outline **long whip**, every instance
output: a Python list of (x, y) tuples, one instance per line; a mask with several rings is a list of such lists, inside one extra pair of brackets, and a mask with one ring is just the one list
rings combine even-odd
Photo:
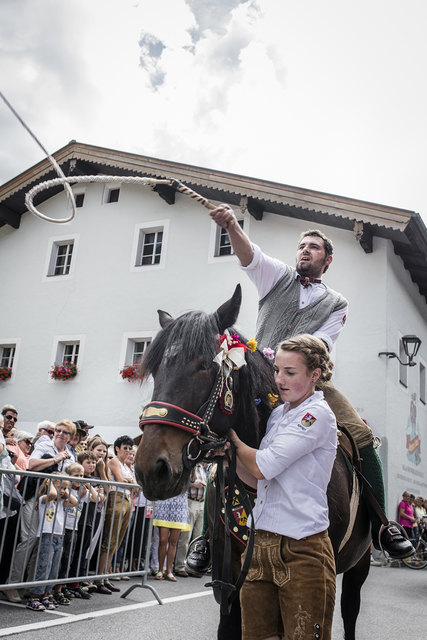
[[(125, 176), (107, 176), (103, 175), (83, 176), (65, 176), (61, 168), (55, 159), (47, 150), (16, 110), (6, 98), (0, 90), (0, 96), (9, 109), (42, 150), (56, 171), (58, 178), (53, 179), (42, 182), (36, 185), (26, 193), (25, 202), (27, 209), (36, 216), (43, 220), (54, 223), (61, 224), (71, 222), (74, 218), (76, 214), (76, 204), (74, 194), (70, 184), (83, 183), (116, 183), (135, 184), (145, 186), (167, 185), (179, 192), (190, 197), (198, 202), (203, 206), (211, 210), (217, 206), (204, 197), (176, 179), (157, 179), (145, 177)], [(34, 197), (39, 193), (44, 190), (57, 185), (62, 185), (66, 191), (72, 210), (70, 216), (58, 219), (50, 217), (40, 212), (34, 204)]]

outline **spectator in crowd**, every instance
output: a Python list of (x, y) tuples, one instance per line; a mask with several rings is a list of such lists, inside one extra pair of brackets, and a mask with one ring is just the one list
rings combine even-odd
[(141, 488), (134, 498), (134, 509), (129, 536), (129, 541), (127, 553), (128, 562), (132, 571), (138, 571), (145, 568), (145, 559), (147, 548), (150, 521), (153, 513), (152, 503), (148, 503)]
[(17, 529), (19, 521), (19, 514), (22, 502), (22, 498), (15, 486), (19, 479), (13, 472), (15, 468), (6, 446), (5, 440), (1, 428), (4, 416), (0, 415), (0, 468), (8, 471), (8, 473), (0, 474), (0, 544), (2, 547), (2, 551), (0, 559), (0, 583), (6, 583), (9, 575), (10, 567), (13, 556)]
[[(38, 513), (38, 524), (37, 537), (40, 538), (35, 576), (36, 581), (55, 579), (58, 571), (61, 555), (65, 513), (68, 508), (77, 504), (77, 500), (69, 491), (70, 484), (68, 480), (45, 478), (38, 494), (35, 508)], [(34, 611), (53, 610), (57, 607), (53, 600), (52, 585), (36, 585), (31, 587), (29, 598), (26, 607)], [(56, 474), (60, 476), (66, 474)]]
[[(21, 510), (20, 531), (20, 541), (16, 548), (12, 565), (9, 582), (13, 583), (24, 581), (25, 579), (27, 565), (30, 559), (36, 540), (38, 522), (35, 511), (36, 495), (39, 488), (39, 481), (32, 478), (26, 478), (18, 485), (25, 501)], [(43, 438), (39, 439), (30, 457), (28, 469), (32, 471), (51, 473), (55, 471), (64, 472), (69, 463), (74, 461), (69, 450), (66, 445), (75, 432), (75, 425), (67, 420), (62, 420), (56, 424), (53, 439)], [(7, 590), (6, 595), (11, 602), (22, 602), (17, 590)], [(32, 574), (32, 563), (28, 570), (30, 577)]]
[[(157, 501), (155, 505), (154, 514), (153, 525), (158, 528), (159, 537), (158, 552), (158, 564), (159, 570), (155, 576), (155, 580), (160, 580), (165, 579), (172, 582), (178, 581), (172, 571), (178, 541), (181, 531), (186, 531), (190, 529), (187, 491), (178, 496), (162, 501)], [(165, 561), (166, 559), (166, 569), (164, 572)]]
[(29, 460), (30, 455), (29, 454), (32, 444), (33, 436), (31, 433), (24, 431), (17, 431), (14, 437), (17, 443), (16, 445), (8, 445), (8, 451), (14, 453), (14, 457), (13, 464), (17, 467), (15, 468), (25, 470), (28, 468)]
[(426, 514), (426, 510), (424, 506), (424, 498), (421, 496), (419, 496), (415, 498), (414, 507), (414, 514), (417, 519), (418, 523), (421, 524), (423, 519), (424, 518)]
[[(119, 487), (112, 485), (109, 490), (105, 518), (104, 530), (99, 565), (99, 573), (110, 573), (112, 557), (120, 546), (129, 524), (131, 512), (131, 490), (123, 487)], [(109, 461), (109, 469), (112, 480), (117, 483), (134, 483), (132, 472), (125, 463), (130, 452), (133, 448), (133, 440), (127, 435), (117, 438), (114, 444), (115, 457)], [(107, 580), (97, 581), (97, 589), (99, 593), (107, 594), (120, 589)]]
[[(134, 489), (132, 497), (132, 509), (130, 522), (121, 544), (114, 557), (114, 564), (115, 572), (118, 573), (124, 571), (123, 560), (124, 552), (128, 549), (129, 545), (130, 534), (135, 514), (135, 503), (139, 493), (139, 489)], [(125, 461), (125, 465), (130, 469), (132, 476), (132, 482), (137, 485), (134, 470), (134, 463), (136, 452), (136, 446), (130, 451)], [(129, 580), (128, 576), (116, 577), (113, 580)], [(128, 555), (126, 552), (126, 559)]]
[(86, 438), (86, 431), (80, 427), (78, 423), (74, 423), (76, 427), (76, 431), (74, 435), (70, 440), (67, 445), (76, 461), (78, 454), (84, 450), (80, 447), (80, 443)]
[[(7, 451), (5, 439), (3, 433), (3, 428), (4, 420), (2, 414), (0, 417), (0, 468), (5, 468), (4, 463), (8, 460), (9, 456), (8, 449)], [(0, 512), (4, 511), (3, 510), (3, 490), (4, 484), (3, 473), (0, 476)]]
[(94, 428), (94, 425), (89, 425), (86, 421), (82, 420), (76, 420), (74, 422), (78, 430), (80, 430), (82, 434), (80, 441), (77, 447), (77, 453), (81, 453), (86, 449), (89, 430)]
[(34, 448), (36, 442), (43, 436), (48, 437), (51, 439), (53, 438), (55, 429), (55, 423), (49, 420), (45, 420), (38, 423), (37, 428), (37, 434), (33, 437), (32, 448), (30, 454), (30, 456)]
[(181, 531), (179, 539), (175, 561), (175, 575), (181, 577), (188, 577), (189, 574), (199, 578), (202, 574), (190, 573), (185, 569), (185, 560), (190, 542), (202, 534), (203, 526), (204, 504), (207, 477), (204, 467), (202, 463), (197, 463), (191, 473), (188, 494), (188, 501), (190, 528), (188, 531)]
[[(103, 491), (100, 499), (98, 490), (91, 482), (83, 485), (86, 490), (81, 498), (82, 505), (82, 509), (78, 525), (75, 548), (72, 558), (69, 575), (72, 576), (87, 575), (88, 561), (87, 555), (96, 526), (96, 517), (98, 500), (103, 499)], [(83, 477), (92, 479), (96, 466), (96, 457), (94, 453), (90, 451), (84, 451), (78, 454), (78, 462), (83, 468)], [(69, 584), (70, 595), (77, 598), (90, 599), (91, 595), (87, 592), (79, 582)], [(66, 595), (68, 598), (68, 590)]]
[(108, 465), (109, 461), (108, 456), (108, 444), (99, 436), (95, 436), (87, 442), (87, 450), (94, 452), (97, 458), (97, 462), (95, 471), (94, 476), (99, 478), (100, 480), (109, 481), (110, 477)]
[(402, 495), (402, 499), (398, 506), (399, 524), (403, 527), (407, 534), (409, 539), (413, 541), (413, 528), (416, 521), (412, 504), (412, 498), (410, 492), (404, 491)]
[(5, 437), (6, 444), (16, 445), (17, 443), (13, 436), (13, 432), (16, 428), (16, 424), (18, 419), (18, 413), (15, 407), (11, 405), (4, 405), (2, 409), (3, 422), (3, 426), (2, 428), (4, 437)]
[[(76, 544), (77, 528), (83, 506), (83, 501), (89, 490), (85, 484), (80, 482), (71, 482), (70, 494), (76, 498), (77, 502), (75, 505), (69, 505), (66, 510), (64, 535), (58, 578), (64, 578), (68, 576), (69, 566)], [(56, 604), (66, 606), (70, 605), (70, 599), (66, 597), (62, 590), (62, 585), (55, 585), (53, 593), (53, 599)], [(83, 478), (84, 474), (84, 469), (82, 465), (78, 463), (72, 463), (66, 467), (65, 473), (68, 476), (79, 478)]]

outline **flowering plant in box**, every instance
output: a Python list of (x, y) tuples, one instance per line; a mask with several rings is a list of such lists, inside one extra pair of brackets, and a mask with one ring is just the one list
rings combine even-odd
[(70, 362), (64, 362), (63, 364), (59, 365), (54, 364), (49, 372), (51, 377), (56, 380), (65, 380), (73, 378), (77, 375), (78, 372), (77, 367), (74, 363)]
[(133, 381), (137, 380), (140, 376), (139, 375), (139, 366), (136, 364), (131, 364), (133, 365), (128, 365), (124, 367), (124, 368), (120, 370), (120, 375), (121, 375), (123, 379), (127, 379), (129, 381)]
[(6, 380), (10, 378), (12, 374), (12, 368), (5, 366), (0, 366), (0, 381), (2, 381)]

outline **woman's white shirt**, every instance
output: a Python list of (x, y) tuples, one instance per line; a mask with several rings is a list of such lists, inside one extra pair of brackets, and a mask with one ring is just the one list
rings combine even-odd
[(257, 499), (254, 511), (255, 528), (260, 529), (299, 539), (324, 531), (329, 527), (328, 505), (326, 493), (336, 455), (337, 439), (337, 427), (335, 417), (325, 400), (321, 391), (317, 391), (296, 408), (290, 409), (287, 403), (275, 409), (269, 419), (266, 432), (256, 456), (257, 466), (266, 479), (258, 481), (257, 492)]

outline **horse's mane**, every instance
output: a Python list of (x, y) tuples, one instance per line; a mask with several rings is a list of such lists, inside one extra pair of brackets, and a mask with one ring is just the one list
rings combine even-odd
[[(141, 363), (140, 374), (143, 381), (151, 374), (154, 378), (164, 358), (172, 354), (177, 364), (181, 359), (183, 365), (197, 358), (201, 359), (203, 368), (209, 369), (218, 350), (218, 340), (219, 328), (216, 314), (209, 314), (199, 311), (190, 311), (171, 321), (157, 335), (147, 349)], [(273, 369), (270, 362), (258, 350), (252, 353), (248, 349), (246, 355), (247, 366), (242, 367), (239, 371), (239, 387), (238, 392), (240, 396), (238, 419), (236, 423), (236, 430), (240, 436), (252, 446), (256, 446), (264, 434), (267, 420), (271, 412), (271, 394), (275, 392)], [(242, 344), (248, 340), (239, 333)], [(237, 329), (230, 327), (230, 333), (237, 333)]]

